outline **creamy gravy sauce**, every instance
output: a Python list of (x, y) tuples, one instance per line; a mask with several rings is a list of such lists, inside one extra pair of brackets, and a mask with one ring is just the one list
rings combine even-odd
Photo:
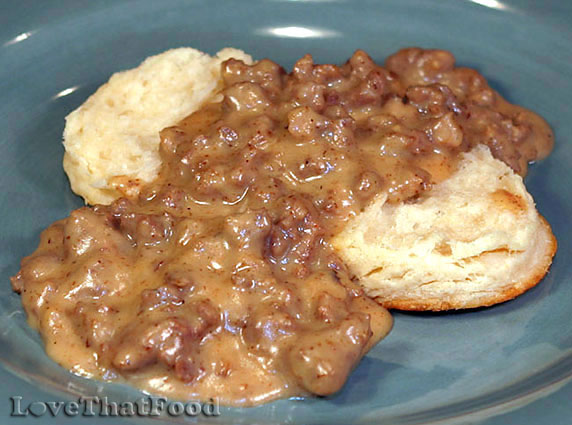
[(391, 330), (390, 313), (365, 296), (327, 241), (379, 194), (387, 193), (389, 202), (410, 202), (454, 171), (459, 153), (485, 142), (496, 156), (524, 175), (528, 162), (546, 156), (552, 147), (552, 133), (541, 117), (504, 101), (475, 70), (455, 67), (450, 52), (407, 49), (394, 54), (381, 68), (360, 50), (343, 66), (315, 65), (309, 54), (298, 61), (289, 75), (268, 59), (249, 66), (232, 59), (223, 64), (223, 101), (205, 106), (178, 124), (162, 131), (160, 151), (163, 163), (159, 176), (136, 196), (125, 196), (111, 205), (80, 208), (44, 231), (37, 251), (22, 261), (22, 269), (12, 280), (13, 288), (20, 293), (31, 325), (40, 331), (49, 355), (76, 374), (110, 380), (124, 380), (149, 391), (183, 399), (219, 398), (222, 404), (250, 406), (278, 398), (308, 394), (329, 395), (339, 390), (363, 355)]

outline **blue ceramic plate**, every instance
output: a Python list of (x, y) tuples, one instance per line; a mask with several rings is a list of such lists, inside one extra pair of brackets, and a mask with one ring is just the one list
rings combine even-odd
[[(10, 290), (9, 276), (17, 272), (20, 258), (34, 251), (41, 230), (83, 203), (70, 190), (61, 165), (63, 119), (115, 71), (135, 66), (144, 58), (172, 47), (191, 46), (212, 53), (227, 45), (243, 49), (257, 58), (270, 57), (288, 68), (301, 56), (310, 51), (318, 62), (344, 62), (357, 47), (367, 50), (377, 62), (401, 47), (414, 45), (452, 50), (460, 64), (477, 68), (510, 101), (529, 107), (544, 116), (556, 131), (556, 147), (549, 159), (533, 166), (526, 182), (542, 213), (552, 225), (559, 242), (559, 250), (549, 274), (539, 286), (513, 301), (489, 309), (451, 314), (395, 314), (395, 330), (363, 360), (341, 393), (326, 399), (283, 400), (253, 409), (222, 409), (216, 423), (349, 423), (416, 424), (437, 422), (507, 424), (570, 423), (572, 385), (565, 385), (572, 375), (572, 277), (570, 220), (572, 208), (572, 143), (567, 139), (572, 132), (572, 3), (563, 1), (437, 0), (337, 1), (235, 1), (181, 0), (99, 1), (77, 0), (61, 1), (4, 0), (0, 6), (0, 214), (2, 218), (0, 260), (0, 357), (5, 368), (1, 369), (0, 423), (7, 423), (11, 407), (8, 397), (21, 394), (25, 401), (71, 399), (82, 394), (108, 395), (113, 400), (134, 400), (142, 394), (126, 386), (99, 383), (72, 376), (45, 356), (39, 336), (27, 326), (19, 297)], [(12, 418), (15, 423), (39, 423), (34, 417)]]

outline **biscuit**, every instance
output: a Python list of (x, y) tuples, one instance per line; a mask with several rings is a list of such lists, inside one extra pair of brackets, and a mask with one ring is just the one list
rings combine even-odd
[(222, 50), (212, 57), (193, 48), (177, 48), (148, 58), (136, 68), (116, 73), (83, 104), (67, 116), (64, 137), (65, 156), (63, 164), (73, 191), (84, 198), (88, 204), (108, 204), (122, 195), (136, 195), (141, 185), (155, 178), (161, 161), (158, 150), (160, 130), (176, 123), (196, 110), (216, 93), (220, 85), (220, 66), (222, 61), (232, 57), (251, 63), (253, 58), (239, 50), (228, 48)]
[(522, 178), (504, 163), (493, 158), (487, 146), (481, 145), (462, 156), (457, 172), (421, 196), (416, 202), (393, 205), (386, 202), (386, 195), (380, 196), (334, 238), (333, 245), (368, 294), (385, 307), (406, 310), (442, 310), (470, 308), (490, 305), (511, 299), (523, 293), (541, 280), (549, 268), (556, 249), (556, 240), (548, 224), (536, 210), (532, 197), (526, 190)]

